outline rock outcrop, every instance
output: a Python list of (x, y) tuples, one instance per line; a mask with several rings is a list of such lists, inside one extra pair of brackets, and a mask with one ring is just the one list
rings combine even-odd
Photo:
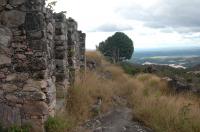
[[(86, 35), (77, 29), (77, 23), (71, 18), (67, 19), (63, 13), (54, 13), (45, 7), (45, 0), (1, 0), (0, 3), (0, 118), (1, 116), (0, 122), (6, 127), (13, 125), (18, 125), (31, 124), (33, 132), (44, 132), (44, 123), (49, 116), (54, 116), (56, 111), (65, 107), (65, 99), (69, 85), (72, 85), (74, 81), (76, 73), (85, 69), (85, 37)], [(59, 102), (58, 109), (55, 102)]]

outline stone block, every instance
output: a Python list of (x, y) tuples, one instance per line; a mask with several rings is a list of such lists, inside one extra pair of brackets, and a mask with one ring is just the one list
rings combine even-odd
[(55, 25), (55, 34), (58, 35), (63, 35), (67, 33), (66, 28), (67, 24), (66, 26), (64, 23), (57, 22)]
[[(67, 94), (67, 85), (63, 85), (57, 84), (56, 87), (56, 98), (65, 98)], [(66, 80), (66, 79), (65, 78), (65, 80)]]
[(42, 7), (43, 8), (45, 4), (45, 0), (26, 0), (26, 4), (27, 10), (34, 11), (42, 11)]
[(41, 85), (40, 81), (36, 81), (31, 79), (29, 79), (26, 83), (23, 88), (23, 91), (28, 92), (36, 92), (41, 90)]
[(46, 88), (48, 86), (48, 82), (44, 80), (42, 80), (41, 82), (40, 80), (40, 85), (42, 89)]
[(25, 23), (25, 30), (28, 32), (42, 31), (44, 28), (44, 23), (45, 25), (44, 20), (45, 22), (44, 17), (45, 16), (41, 13), (31, 12), (26, 14)]
[(16, 107), (11, 107), (5, 104), (0, 103), (0, 118), (1, 116), (0, 120), (3, 124), (3, 125), (8, 127), (12, 125), (19, 125), (20, 127), (21, 123), (21, 116), (20, 109)]
[(0, 3), (0, 7), (5, 6), (6, 6), (7, 2), (7, 0), (1, 0)]
[(55, 93), (56, 91), (55, 85), (55, 81), (53, 79), (49, 79), (47, 80), (48, 86), (48, 93)]
[(4, 91), (2, 90), (0, 90), (0, 102), (4, 100), (5, 100), (4, 95)]
[[(56, 94), (54, 94), (53, 99), (51, 102), (50, 104), (49, 102), (49, 110), (51, 110), (55, 109), (56, 105)], [(53, 116), (53, 115), (52, 114), (52, 116)]]
[(12, 6), (16, 6), (21, 5), (25, 3), (25, 0), (9, 0), (9, 2)]
[(26, 35), (28, 35), (28, 39), (38, 39), (36, 40), (40, 39), (39, 40), (43, 38), (44, 36), (44, 32), (42, 31), (37, 31), (35, 32), (30, 32)]
[(22, 119), (22, 124), (30, 124), (31, 125), (31, 129), (30, 132), (45, 132), (44, 128), (44, 124), (45, 120), (44, 117), (39, 118), (36, 116), (37, 117), (33, 116), (31, 117), (33, 118), (26, 119)]
[(48, 76), (48, 72), (45, 70), (41, 70), (43, 71), (38, 71), (33, 73), (32, 77), (37, 80), (41, 80), (47, 78)]
[(7, 84), (9, 83), (1, 85), (3, 86), (3, 90), (5, 90), (7, 92), (13, 92), (17, 90), (18, 89), (16, 85), (12, 84)]
[(61, 35), (65, 34), (65, 30), (61, 28), (55, 28), (55, 34), (57, 35)]
[(55, 41), (55, 45), (58, 46), (67, 46), (67, 42), (65, 41), (61, 41), (57, 40), (59, 41)]
[(58, 14), (54, 14), (54, 18), (56, 21), (57, 22), (66, 22), (66, 16), (62, 13), (56, 13)]
[(15, 10), (9, 10), (11, 11), (7, 11), (3, 12), (3, 16), (2, 14), (3, 19), (1, 20), (3, 24), (7, 25), (9, 27), (18, 27), (23, 24), (25, 23), (25, 19), (26, 13), (24, 12), (19, 11)]
[(29, 42), (29, 47), (33, 50), (37, 50), (46, 51), (47, 49), (47, 42), (44, 40), (33, 40)]
[(47, 103), (49, 107), (49, 110), (51, 110), (55, 108), (54, 103), (56, 103), (56, 93), (51, 93), (47, 94)]
[(20, 60), (26, 60), (26, 56), (23, 54), (16, 54), (16, 58)]
[(61, 82), (65, 80), (66, 78), (66, 74), (65, 73), (61, 73), (57, 72), (56, 75), (56, 82)]
[(11, 32), (8, 28), (1, 26), (0, 27), (0, 48), (3, 47), (8, 47), (11, 40), (12, 33)]
[(13, 66), (15, 71), (18, 72), (25, 72), (26, 71), (27, 72), (29, 70), (28, 63), (27, 61), (17, 60), (16, 59), (16, 62)]
[(7, 94), (5, 97), (7, 100), (8, 101), (12, 103), (13, 103), (20, 104), (18, 103), (22, 104), (23, 102), (23, 100), (19, 98), (15, 95), (13, 94)]
[(50, 22), (47, 26), (47, 32), (53, 35), (54, 33), (54, 28), (52, 24)]
[(17, 77), (15, 81), (20, 82), (24, 82), (28, 80), (29, 76), (29, 74), (27, 73), (17, 73)]
[(55, 59), (63, 59), (67, 57), (67, 52), (65, 51), (57, 51), (59, 52), (55, 52)]
[(67, 49), (67, 45), (63, 45), (65, 46), (56, 46), (55, 50), (58, 51), (66, 51)]
[(6, 77), (7, 76), (3, 73), (0, 73), (0, 79), (5, 79)]
[(3, 54), (0, 54), (0, 65), (9, 64), (11, 64), (11, 58)]
[(21, 92), (15, 93), (18, 97), (22, 98), (26, 101), (42, 101), (46, 100), (46, 95), (42, 92), (39, 91), (35, 92), (36, 91), (32, 92), (23, 91)]
[(48, 66), (46, 58), (33, 58), (31, 61), (30, 68), (29, 66), (30, 70), (36, 71), (39, 71), (47, 69), (47, 65)]
[(66, 35), (57, 35), (56, 37), (55, 35), (55, 40), (59, 40), (63, 41), (67, 40), (67, 39)]
[(25, 115), (36, 116), (41, 116), (48, 115), (49, 111), (48, 113), (48, 106), (45, 102), (41, 102), (40, 100), (40, 102), (36, 101), (32, 102), (29, 102), (23, 105), (21, 110), (22, 110)]

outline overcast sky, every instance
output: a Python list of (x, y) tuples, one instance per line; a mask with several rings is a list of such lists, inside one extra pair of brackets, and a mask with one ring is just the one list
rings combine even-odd
[(78, 23), (79, 29), (84, 31), (87, 35), (86, 45), (87, 49), (95, 49), (95, 46), (100, 42), (104, 40), (116, 32), (119, 31), (126, 33), (134, 42), (135, 48), (149, 48), (172, 47), (190, 47), (195, 46), (200, 47), (200, 0), (58, 0), (57, 6), (55, 8), (56, 12), (63, 11), (67, 11), (67, 17), (73, 17)]

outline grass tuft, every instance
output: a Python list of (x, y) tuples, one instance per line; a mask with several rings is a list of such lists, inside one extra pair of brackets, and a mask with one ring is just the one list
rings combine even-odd
[(45, 123), (45, 128), (46, 132), (67, 132), (73, 127), (72, 120), (69, 120), (69, 118), (65, 118), (65, 116), (61, 117), (58, 116), (54, 117), (49, 117), (47, 121)]

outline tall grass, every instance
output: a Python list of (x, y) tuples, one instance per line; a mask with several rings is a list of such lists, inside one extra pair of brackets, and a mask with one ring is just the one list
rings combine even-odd
[(200, 110), (199, 103), (199, 99), (195, 97), (191, 94), (190, 93), (184, 94), (173, 94), (175, 93), (170, 94), (169, 88), (167, 86), (165, 82), (161, 81), (161, 79), (153, 75), (147, 74), (142, 74), (144, 75), (139, 75), (134, 78), (140, 86), (138, 84), (138, 87), (131, 90), (135, 91), (130, 93), (129, 96), (129, 101), (133, 110), (134, 116), (135, 117), (140, 120), (144, 122), (144, 123), (152, 128), (157, 132), (199, 132), (200, 130), (200, 126), (198, 125), (200, 122), (200, 116), (199, 114)]
[[(156, 76), (151, 74), (140, 74), (133, 77), (123, 72), (123, 71), (120, 67), (107, 63), (109, 62), (104, 61), (102, 57), (94, 52), (86, 54), (98, 62), (101, 67), (94, 71), (87, 71), (87, 73), (79, 76), (76, 80), (74, 87), (70, 89), (70, 90), (67, 108), (68, 115), (71, 116), (76, 123), (76, 125), (85, 121), (93, 117), (92, 106), (94, 104), (98, 97), (102, 97), (103, 101), (101, 108), (102, 113), (107, 111), (114, 106), (115, 102), (113, 99), (113, 97), (117, 96), (127, 100), (129, 108), (132, 108), (134, 118), (141, 121), (146, 125), (152, 128), (157, 132), (200, 132), (200, 107), (199, 98), (192, 96), (194, 95), (189, 93), (185, 94), (176, 94), (170, 91), (166, 83)], [(109, 72), (110, 76), (106, 76)]]

